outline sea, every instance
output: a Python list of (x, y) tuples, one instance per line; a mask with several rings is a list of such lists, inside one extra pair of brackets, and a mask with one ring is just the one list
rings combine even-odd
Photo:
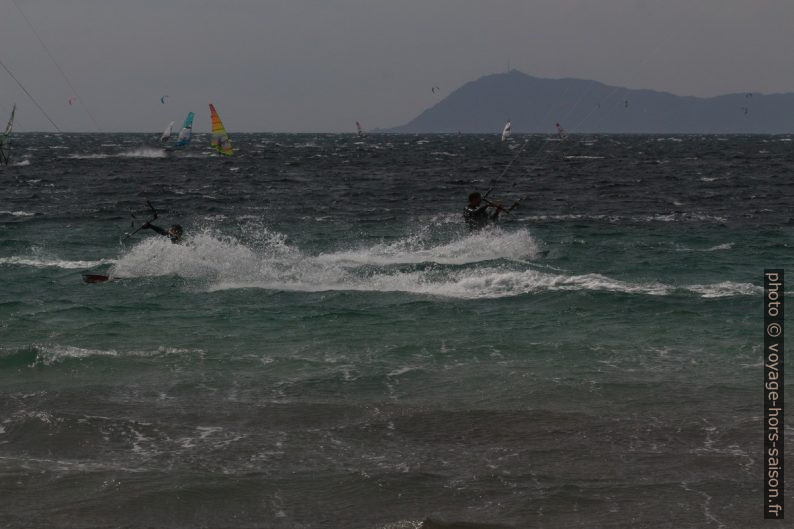
[[(202, 133), (184, 150), (163, 147), (152, 134), (14, 134), (10, 165), (0, 168), (0, 528), (363, 528), (770, 528), (784, 525), (763, 519), (763, 269), (794, 269), (794, 143), (791, 136), (641, 135), (516, 135), (504, 142), (494, 135), (232, 134), (235, 156), (218, 156)], [(469, 191), (512, 208), (494, 225), (472, 234), (461, 219)], [(179, 245), (149, 230), (133, 231), (156, 214), (155, 226), (183, 225), (185, 237)], [(86, 284), (83, 273), (109, 275), (107, 282)], [(794, 510), (794, 486), (789, 481), (785, 496)], [(794, 431), (786, 426), (786, 446), (791, 454)]]

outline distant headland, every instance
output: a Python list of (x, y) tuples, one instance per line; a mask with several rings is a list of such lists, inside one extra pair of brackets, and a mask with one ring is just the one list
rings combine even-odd
[(767, 95), (749, 92), (704, 98), (671, 94), (652, 90), (615, 87), (591, 80), (537, 78), (515, 70), (505, 73), (488, 75), (465, 84), (406, 124), (384, 131), (403, 133), (499, 133), (507, 120), (512, 121), (512, 132), (554, 132), (558, 121), (568, 132), (613, 133), (794, 133), (794, 93), (773, 94)]

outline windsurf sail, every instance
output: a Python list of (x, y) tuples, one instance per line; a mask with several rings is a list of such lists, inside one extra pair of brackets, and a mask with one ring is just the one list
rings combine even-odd
[(192, 127), (194, 116), (194, 112), (189, 112), (184, 121), (183, 126), (179, 133), (176, 144), (177, 147), (182, 147), (188, 145), (190, 142), (192, 134)]
[(174, 121), (171, 121), (161, 136), (160, 140), (163, 144), (169, 141), (171, 137), (173, 129), (174, 123)]
[(501, 140), (504, 141), (511, 136), (511, 121), (508, 121), (504, 127), (503, 132), (502, 130)]
[(566, 139), (568, 135), (566, 130), (562, 127), (560, 123), (556, 123), (556, 127), (559, 138), (564, 139)]
[(212, 126), (211, 147), (215, 148), (219, 154), (223, 154), (227, 156), (233, 155), (234, 151), (229, 137), (225, 129), (213, 104), (209, 104), (211, 116)]
[(357, 133), (359, 137), (362, 137), (364, 135), (362, 127), (359, 121), (356, 121)]
[(10, 148), (11, 134), (14, 120), (16, 105), (13, 105), (10, 117), (8, 121), (4, 132), (0, 140), (0, 163), (7, 165), (10, 159)]

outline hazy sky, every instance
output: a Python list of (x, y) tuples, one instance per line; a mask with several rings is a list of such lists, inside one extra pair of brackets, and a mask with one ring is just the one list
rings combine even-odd
[[(197, 112), (195, 130), (209, 130), (207, 103), (214, 102), (229, 131), (353, 131), (357, 119), (368, 129), (401, 125), (466, 82), (511, 67), (539, 77), (578, 77), (634, 88), (652, 88), (682, 95), (706, 96), (732, 92), (794, 92), (793, 41), (794, 1), (785, 0), (480, 0), (0, 0), (0, 58), (64, 131), (96, 131), (82, 104), (87, 107), (103, 131), (157, 131), (174, 119), (178, 124), (189, 110)], [(0, 69), (0, 121), (16, 101), (19, 130), (54, 130), (6, 72)], [(14, 4), (23, 10), (75, 88), (74, 94)], [(77, 94), (81, 99), (70, 107), (67, 100)], [(164, 106), (159, 101), (164, 93), (171, 97)], [(435, 96), (430, 90), (435, 84), (442, 89)]]

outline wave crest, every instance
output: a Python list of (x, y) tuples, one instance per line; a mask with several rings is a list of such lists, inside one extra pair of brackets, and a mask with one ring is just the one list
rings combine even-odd
[(154, 237), (138, 243), (112, 266), (111, 275), (118, 277), (146, 277), (174, 275), (203, 282), (208, 291), (252, 288), (302, 292), (347, 291), (399, 292), (462, 299), (502, 298), (548, 291), (593, 291), (660, 296), (683, 292), (708, 297), (719, 297), (756, 294), (756, 287), (748, 284), (725, 282), (713, 285), (674, 286), (655, 282), (629, 282), (594, 273), (569, 274), (559, 270), (550, 270), (535, 260), (542, 255), (541, 247), (527, 231), (507, 232), (498, 229), (436, 243), (424, 230), (395, 241), (313, 255), (292, 246), (284, 235), (260, 228), (252, 241), (246, 244), (234, 237), (215, 233), (208, 229), (187, 238), (184, 245), (174, 245), (164, 238)]

